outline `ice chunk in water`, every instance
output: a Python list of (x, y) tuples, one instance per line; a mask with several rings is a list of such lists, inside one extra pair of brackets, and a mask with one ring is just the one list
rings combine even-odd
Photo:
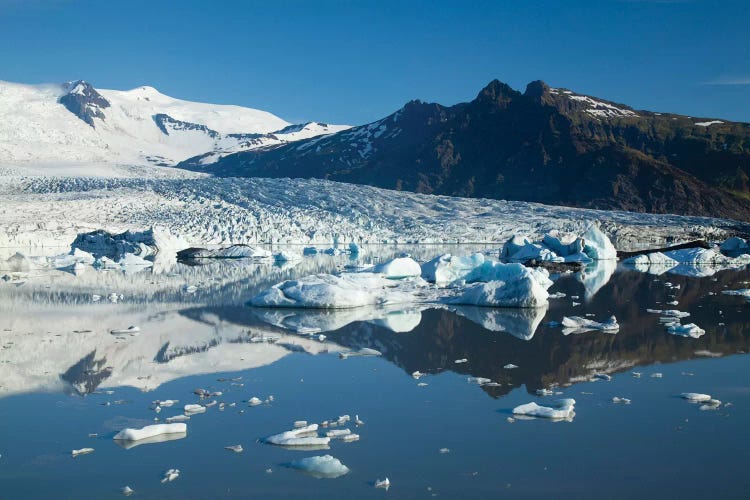
[(336, 478), (344, 475), (349, 472), (349, 468), (342, 464), (341, 461), (329, 455), (317, 456), (309, 457), (291, 462), (289, 466), (307, 473), (318, 478)]
[(575, 403), (575, 399), (562, 399), (557, 402), (556, 407), (549, 407), (541, 406), (533, 402), (518, 406), (513, 409), (514, 415), (528, 416), (535, 417), (546, 418), (554, 420), (563, 420), (572, 419), (575, 414), (574, 409)]
[(114, 436), (113, 440), (132, 441), (137, 441), (165, 434), (185, 434), (187, 430), (187, 427), (185, 423), (172, 423), (170, 424), (158, 424), (146, 426), (140, 429), (127, 428), (122, 430)]

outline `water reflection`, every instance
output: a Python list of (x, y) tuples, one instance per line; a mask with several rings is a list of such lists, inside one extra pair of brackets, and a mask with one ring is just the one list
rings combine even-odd
[[(269, 364), (296, 351), (317, 354), (347, 349), (372, 348), (409, 374), (417, 370), (429, 374), (449, 370), (469, 376), (488, 378), (497, 383), (482, 389), (496, 397), (524, 384), (530, 392), (556, 384), (570, 384), (591, 377), (593, 373), (626, 370), (634, 366), (677, 361), (704, 355), (718, 356), (747, 350), (750, 333), (749, 304), (741, 297), (722, 295), (723, 290), (747, 287), (750, 271), (719, 271), (706, 278), (671, 274), (666, 277), (616, 268), (615, 262), (600, 262), (580, 274), (559, 276), (551, 291), (565, 293), (565, 297), (551, 300), (548, 308), (522, 309), (413, 305), (385, 308), (360, 308), (336, 311), (249, 308), (243, 304), (259, 290), (285, 279), (340, 269), (351, 262), (349, 256), (316, 256), (287, 267), (270, 262), (210, 261), (198, 265), (172, 264), (168, 272), (127, 274), (89, 270), (79, 275), (61, 271), (32, 271), (22, 282), (0, 282), (0, 396), (35, 391), (60, 391), (84, 395), (106, 387), (130, 386), (149, 391), (168, 381), (194, 374), (237, 371)], [(597, 332), (567, 336), (545, 322), (561, 320), (564, 315), (588, 315), (598, 320), (615, 314), (621, 327), (616, 335)], [(689, 319), (707, 331), (699, 340), (669, 335), (657, 316), (645, 310), (675, 308), (692, 313)], [(137, 324), (143, 333), (135, 337), (108, 333)], [(119, 298), (115, 302), (105, 298), (112, 292)], [(507, 363), (519, 366), (512, 370), (503, 368)], [(433, 256), (436, 249), (422, 250)]]

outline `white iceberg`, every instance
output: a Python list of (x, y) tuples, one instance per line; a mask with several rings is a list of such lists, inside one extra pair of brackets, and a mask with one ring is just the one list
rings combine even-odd
[(465, 280), (466, 276), (485, 262), (485, 256), (480, 253), (475, 253), (468, 256), (457, 256), (449, 254), (443, 254), (425, 263), (421, 266), (422, 270), (422, 278), (427, 281), (436, 283), (439, 286), (443, 286), (459, 280)]
[(411, 296), (392, 291), (393, 282), (379, 274), (371, 273), (343, 273), (339, 275), (321, 274), (304, 277), (296, 280), (289, 280), (275, 285), (256, 296), (250, 302), (253, 306), (268, 307), (289, 307), (330, 309), (360, 307), (371, 305), (384, 305), (390, 303), (408, 302), (413, 300)]
[(694, 338), (698, 338), (705, 334), (705, 330), (704, 330), (693, 323), (682, 325), (678, 323), (673, 323), (668, 325), (667, 326), (667, 332), (671, 334), (686, 337)]
[(307, 473), (318, 478), (336, 478), (344, 475), (349, 472), (349, 468), (342, 464), (341, 461), (328, 454), (323, 456), (317, 456), (309, 457), (291, 462), (289, 466)]
[(119, 441), (138, 441), (156, 437), (162, 435), (174, 434), (179, 435), (185, 435), (187, 431), (187, 427), (185, 423), (172, 423), (168, 424), (158, 424), (146, 426), (140, 429), (128, 428), (124, 429), (116, 434), (113, 439)]
[(264, 442), (275, 445), (286, 447), (312, 447), (316, 448), (323, 447), (327, 447), (330, 442), (330, 437), (321, 437), (317, 436), (318, 424), (312, 424), (307, 426), (287, 431), (265, 438)]
[(683, 393), (680, 395), (682, 398), (692, 402), (706, 402), (712, 400), (711, 396), (707, 394), (697, 393), (692, 393)]
[(617, 251), (606, 234), (604, 234), (596, 224), (592, 224), (582, 235), (584, 242), (583, 252), (590, 258), (594, 260), (604, 260), (617, 259)]
[(420, 276), (422, 272), (420, 265), (413, 259), (409, 257), (398, 257), (381, 264), (377, 265), (372, 268), (371, 272), (384, 275), (386, 277), (392, 279), (398, 279), (408, 277)]
[(568, 420), (573, 418), (575, 414), (574, 409), (575, 399), (560, 399), (554, 407), (541, 406), (533, 402), (518, 406), (513, 409), (513, 414), (517, 415), (544, 418), (555, 420)]
[(273, 254), (268, 250), (258, 247), (247, 245), (230, 245), (232, 246), (217, 248), (187, 248), (177, 253), (177, 257), (181, 259), (227, 259), (250, 258), (270, 258)]
[(619, 331), (619, 325), (614, 315), (606, 320), (599, 322), (578, 316), (573, 316), (569, 317), (565, 316), (562, 321), (563, 331), (563, 335), (582, 333), (597, 330), (612, 333)]
[(547, 271), (543, 269), (530, 269), (518, 263), (505, 264), (498, 262), (487, 261), (467, 275), (467, 281), (487, 281), (470, 286), (458, 296), (448, 300), (451, 304), (486, 306), (493, 307), (542, 307), (546, 305), (549, 294), (547, 290), (552, 284)]

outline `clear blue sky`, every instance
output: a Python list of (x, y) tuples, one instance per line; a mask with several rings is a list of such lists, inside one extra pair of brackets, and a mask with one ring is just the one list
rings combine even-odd
[(127, 89), (148, 84), (171, 96), (198, 101), (238, 104), (268, 110), (290, 121), (314, 120), (355, 124), (376, 120), (415, 98), (449, 104), (472, 99), (482, 87), (495, 77), (522, 91), (530, 80), (541, 79), (556, 87), (565, 87), (639, 108), (750, 122), (750, 0), (434, 1), (283, 1), (233, 1), (0, 0), (0, 80), (30, 83), (59, 82), (82, 78), (101, 88)]

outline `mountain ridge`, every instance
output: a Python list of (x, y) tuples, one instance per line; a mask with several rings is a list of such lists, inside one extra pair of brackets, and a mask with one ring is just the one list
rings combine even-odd
[(552, 87), (541, 81), (530, 82), (523, 93), (495, 79), (470, 102), (447, 106), (414, 100), (381, 120), (334, 134), (285, 145), (228, 155), (212, 165), (197, 165), (190, 159), (177, 166), (222, 176), (313, 177), (422, 193), (518, 200), (592, 208), (619, 209), (643, 212), (712, 215), (750, 221), (750, 124), (633, 109), (625, 105)]

